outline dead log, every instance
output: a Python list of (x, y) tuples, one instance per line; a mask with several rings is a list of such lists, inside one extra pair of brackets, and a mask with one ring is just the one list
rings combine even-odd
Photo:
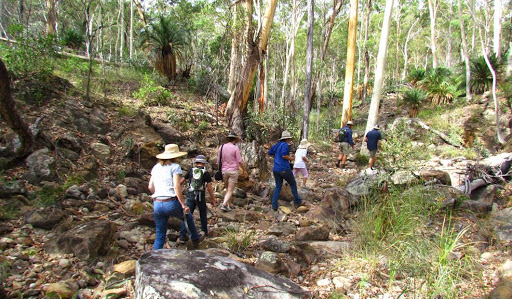
[(409, 124), (414, 122), (424, 129), (433, 133), (440, 137), (440, 138), (448, 144), (453, 146), (457, 148), (461, 148), (463, 147), (461, 143), (452, 140), (445, 134), (435, 129), (434, 129), (427, 125), (419, 119), (417, 118), (396, 118), (391, 127), (393, 129), (397, 122), (402, 121), (404, 121)]

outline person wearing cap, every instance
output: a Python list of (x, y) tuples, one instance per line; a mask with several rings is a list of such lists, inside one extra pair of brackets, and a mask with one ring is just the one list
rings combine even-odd
[(309, 143), (307, 139), (302, 139), (295, 153), (295, 157), (293, 169), (293, 174), (295, 178), (300, 173), (298, 172), (302, 173), (302, 179), (303, 183), (302, 186), (306, 188), (306, 182), (308, 178), (308, 172), (306, 167), (306, 163), (310, 162), (309, 161), (307, 157), (307, 152), (308, 148), (311, 144)]
[(164, 152), (155, 156), (158, 160), (157, 164), (152, 168), (148, 188), (152, 194), (156, 235), (153, 247), (153, 250), (162, 249), (166, 239), (168, 218), (171, 216), (186, 220), (194, 249), (198, 247), (199, 238), (194, 221), (189, 208), (184, 201), (181, 188), (181, 177), (182, 171), (181, 167), (178, 163), (178, 158), (187, 155), (187, 152), (180, 152), (177, 144), (167, 144)]
[(367, 132), (365, 137), (364, 140), (367, 144), (367, 148), (369, 151), (370, 157), (368, 167), (373, 170), (373, 165), (375, 164), (376, 160), (376, 154), (381, 144), (382, 140), (382, 136), (380, 132), (379, 133), (380, 128), (378, 124), (376, 125), (375, 125), (371, 131)]
[(245, 171), (245, 169), (241, 155), (240, 150), (236, 144), (237, 144), (240, 138), (236, 133), (230, 132), (227, 137), (227, 143), (223, 144), (219, 149), (217, 157), (217, 163), (222, 165), (221, 169), (223, 176), (224, 185), (226, 188), (226, 192), (221, 208), (222, 211), (231, 211), (232, 209), (230, 204), (234, 190), (238, 181), (239, 173), (239, 169), (242, 169), (242, 176)]
[[(340, 154), (336, 163), (336, 167), (340, 167), (343, 169), (345, 166), (347, 158), (350, 153), (350, 149), (349, 146), (351, 146), (353, 150), (354, 146), (354, 142), (352, 136), (353, 132), (352, 130), (353, 122), (349, 120), (346, 124), (346, 125), (341, 128), (339, 132), (344, 131), (344, 136), (343, 141), (339, 144)], [(341, 166), (340, 164), (341, 161)]]
[[(194, 161), (194, 167), (190, 168), (181, 180), (181, 184), (187, 180), (188, 180), (189, 184), (186, 203), (190, 209), (190, 213), (192, 216), (197, 206), (199, 212), (202, 232), (204, 237), (208, 235), (207, 208), (205, 194), (206, 189), (210, 196), (212, 206), (215, 206), (215, 199), (212, 186), (212, 178), (210, 173), (204, 168), (208, 162), (204, 155), (198, 155)], [(185, 223), (183, 222), (182, 224), (179, 238), (181, 243), (185, 243), (188, 239)]]
[(302, 200), (300, 197), (297, 190), (297, 184), (291, 169), (290, 166), (290, 161), (294, 161), (294, 159), (290, 154), (289, 144), (292, 140), (291, 132), (284, 130), (278, 142), (269, 149), (268, 154), (269, 155), (274, 157), (273, 175), (274, 175), (276, 187), (275, 188), (272, 199), (272, 208), (275, 212), (278, 208), (278, 200), (283, 184), (283, 179), (287, 181), (291, 188), (292, 193), (294, 197), (295, 208), (303, 204)]

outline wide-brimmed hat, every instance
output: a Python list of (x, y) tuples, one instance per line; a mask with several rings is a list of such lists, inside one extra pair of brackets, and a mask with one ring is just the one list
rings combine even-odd
[(208, 162), (205, 156), (203, 155), (199, 155), (195, 158), (194, 163), (201, 163), (205, 164), (208, 163)]
[(280, 139), (278, 140), (291, 139), (293, 138), (290, 133), (290, 132), (286, 130), (282, 132), (282, 135)]
[(180, 152), (179, 149), (178, 145), (174, 144), (169, 144), (165, 146), (165, 150), (163, 153), (156, 155), (156, 158), (159, 159), (171, 159), (187, 155), (187, 152)]
[(373, 129), (378, 130), (380, 130), (380, 127), (377, 123), (373, 128)]
[(310, 145), (311, 147), (311, 143), (309, 143), (307, 139), (302, 139), (298, 147), (299, 148), (303, 148), (307, 149)]
[(347, 125), (353, 125), (353, 123), (350, 119), (346, 124)]
[(229, 138), (233, 138), (240, 139), (240, 137), (234, 132), (229, 132), (228, 136), (226, 137)]

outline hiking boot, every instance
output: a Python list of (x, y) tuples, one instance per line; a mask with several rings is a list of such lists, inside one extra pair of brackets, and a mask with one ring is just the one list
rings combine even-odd
[(201, 242), (205, 239), (207, 234), (203, 231), (202, 230), (199, 234), (199, 242)]
[(304, 202), (305, 201), (302, 201), (298, 204), (294, 203), (294, 205), (295, 209), (299, 208), (301, 206), (306, 206)]
[(192, 248), (193, 250), (197, 250), (199, 247), (200, 241), (199, 239), (197, 240), (193, 240), (192, 243)]
[(340, 166), (340, 160), (339, 160), (335, 163), (336, 167), (338, 167)]
[(189, 239), (187, 235), (183, 236), (180, 236), (179, 239), (179, 243), (181, 244), (185, 244), (187, 243)]
[(231, 211), (231, 208), (228, 206), (221, 205), (221, 208), (220, 209), (225, 212)]

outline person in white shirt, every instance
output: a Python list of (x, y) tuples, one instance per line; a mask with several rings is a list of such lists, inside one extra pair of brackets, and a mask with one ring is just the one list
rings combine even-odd
[(309, 175), (306, 167), (306, 163), (310, 161), (308, 160), (307, 156), (307, 152), (308, 148), (311, 144), (306, 140), (308, 139), (303, 139), (300, 143), (295, 154), (295, 159), (293, 169), (293, 174), (296, 178), (300, 171), (301, 174), (302, 172), (302, 183), (303, 181), (302, 187), (306, 187), (306, 183)]

